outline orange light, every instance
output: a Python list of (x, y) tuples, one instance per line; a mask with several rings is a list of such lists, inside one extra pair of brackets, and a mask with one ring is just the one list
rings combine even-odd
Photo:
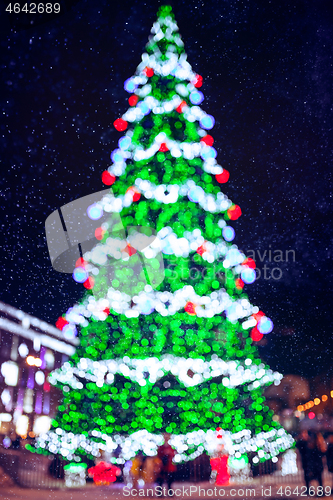
[(323, 395), (322, 397), (322, 401), (324, 402), (328, 400), (328, 396), (327, 395)]
[(309, 401), (308, 406), (309, 404), (309, 408), (312, 408), (314, 406), (314, 402), (313, 401)]
[(320, 400), (319, 398), (315, 398), (314, 400), (314, 404), (317, 405), (319, 405), (321, 401)]
[(297, 408), (297, 409), (299, 412), (303, 412), (304, 410), (303, 406), (301, 405), (300, 404)]
[(333, 391), (331, 391), (330, 394), (333, 399)]
[(28, 356), (26, 359), (28, 365), (33, 366), (35, 363), (35, 358), (32, 356)]
[(40, 367), (42, 364), (42, 360), (40, 358), (36, 358), (30, 355), (26, 359), (28, 365), (33, 366)]

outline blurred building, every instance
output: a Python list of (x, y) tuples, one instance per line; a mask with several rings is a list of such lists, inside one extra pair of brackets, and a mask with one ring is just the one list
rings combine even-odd
[(310, 397), (310, 388), (308, 380), (298, 375), (288, 374), (290, 375), (285, 375), (278, 386), (271, 385), (265, 389), (265, 396), (274, 411), (280, 411), (286, 408), (292, 409), (297, 407), (300, 403)]
[(78, 343), (78, 338), (68, 339), (64, 338), (62, 332), (53, 326), (4, 303), (0, 302), (0, 435), (5, 436), (9, 439), (15, 439), (17, 435), (24, 437), (32, 437), (48, 430), (50, 426), (50, 415), (53, 416), (58, 404), (59, 392), (49, 384), (47, 377), (51, 371), (61, 366), (75, 351), (75, 347)]

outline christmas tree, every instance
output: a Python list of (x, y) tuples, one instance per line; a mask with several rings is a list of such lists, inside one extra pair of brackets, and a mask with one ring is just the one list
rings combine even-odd
[(231, 202), (220, 188), (228, 181), (229, 173), (217, 163), (213, 137), (208, 133), (214, 127), (214, 118), (202, 110), (202, 77), (194, 72), (187, 60), (182, 41), (170, 6), (165, 6), (160, 9), (144, 54), (134, 76), (125, 81), (125, 90), (130, 93), (128, 111), (114, 122), (115, 129), (125, 134), (119, 139), (119, 147), (111, 153), (113, 163), (102, 175), (103, 184), (112, 187), (109, 194), (88, 209), (88, 217), (96, 220), (105, 217), (95, 233), (95, 246), (78, 260), (73, 275), (87, 290), (81, 302), (68, 310), (56, 325), (67, 335), (78, 332), (81, 344), (72, 358), (50, 376), (50, 381), (63, 391), (63, 401), (50, 431), (38, 438), (37, 447), (45, 452), (60, 453), (66, 459), (80, 461), (84, 456), (95, 457), (117, 450), (119, 463), (133, 457), (139, 450), (153, 456), (163, 440), (163, 432), (171, 434), (170, 444), (178, 451), (175, 460), (179, 462), (193, 459), (204, 451), (212, 452), (222, 436), (229, 452), (237, 460), (251, 451), (255, 462), (274, 457), (292, 445), (293, 440), (273, 418), (263, 396), (263, 387), (272, 383), (278, 384), (282, 376), (272, 371), (258, 357), (256, 342), (273, 329), (272, 321), (248, 300), (243, 288), (256, 280), (255, 262), (243, 254), (233, 242), (235, 233), (230, 223), (241, 215), (240, 207)]

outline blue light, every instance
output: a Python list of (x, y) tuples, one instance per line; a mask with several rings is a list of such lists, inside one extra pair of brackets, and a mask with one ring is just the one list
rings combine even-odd
[(273, 323), (270, 318), (269, 318), (265, 316), (261, 318), (257, 326), (257, 328), (261, 334), (266, 334), (270, 333), (273, 329), (274, 326)]
[(140, 101), (137, 106), (142, 112), (145, 115), (149, 114), (151, 110), (147, 104), (143, 101)]
[(246, 268), (243, 269), (241, 273), (241, 278), (244, 282), (245, 283), (249, 284), (254, 282), (256, 278), (256, 273), (254, 269), (246, 267)]
[(195, 90), (196, 91), (192, 91), (189, 97), (192, 104), (197, 105), (201, 103), (204, 99), (204, 96), (202, 92)]
[(215, 120), (213, 116), (211, 115), (205, 115), (205, 116), (201, 118), (200, 122), (199, 122), (201, 127), (208, 130), (212, 129), (215, 123)]
[(136, 90), (137, 86), (131, 77), (124, 82), (124, 88), (127, 92), (132, 93)]
[(233, 240), (235, 236), (235, 232), (233, 228), (230, 226), (225, 226), (222, 231), (223, 236), (226, 241), (231, 241)]
[(99, 206), (96, 204), (91, 204), (87, 209), (87, 213), (89, 218), (93, 220), (97, 220), (101, 218), (103, 214), (103, 209)]
[(174, 251), (171, 245), (169, 240), (168, 239), (166, 240), (162, 240), (164, 244), (162, 250), (163, 253), (167, 255), (170, 255), (174, 253)]
[(85, 282), (88, 277), (88, 273), (86, 271), (83, 267), (77, 267), (76, 269), (75, 267), (73, 274), (73, 278), (76, 282), (81, 283)]
[(203, 199), (205, 194), (203, 189), (199, 186), (194, 186), (196, 187), (191, 188), (188, 194), (190, 201), (197, 203)]
[(150, 300), (148, 299), (144, 301), (146, 302), (141, 302), (140, 305), (141, 313), (146, 315), (151, 313), (154, 309), (154, 303)]
[(130, 137), (126, 136), (124, 136), (120, 138), (118, 142), (119, 148), (123, 150), (127, 150), (129, 147), (131, 143), (131, 141)]
[(204, 147), (202, 151), (201, 156), (204, 160), (212, 159), (216, 158), (217, 154), (217, 152), (214, 147), (206, 146), (208, 147)]
[(229, 262), (231, 266), (234, 266), (241, 263), (244, 259), (244, 257), (239, 250), (235, 248), (231, 248), (228, 253), (227, 252), (226, 258)]
[(120, 149), (115, 149), (111, 154), (111, 158), (114, 163), (121, 162), (123, 161), (123, 155)]
[(62, 331), (63, 334), (65, 338), (70, 339), (72, 339), (76, 337), (77, 335), (77, 330), (75, 325), (73, 324), (69, 324), (65, 325)]

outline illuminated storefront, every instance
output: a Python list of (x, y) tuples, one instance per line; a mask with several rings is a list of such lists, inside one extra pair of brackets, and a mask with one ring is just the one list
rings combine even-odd
[(75, 351), (75, 347), (79, 341), (75, 338), (71, 339), (64, 338), (62, 332), (53, 326), (0, 301), (0, 443), (5, 437), (8, 445), (18, 435), (24, 438), (32, 437), (48, 430), (50, 426), (50, 418), (54, 413), (58, 404), (59, 392), (48, 383), (48, 374), (53, 370), (61, 366)]

